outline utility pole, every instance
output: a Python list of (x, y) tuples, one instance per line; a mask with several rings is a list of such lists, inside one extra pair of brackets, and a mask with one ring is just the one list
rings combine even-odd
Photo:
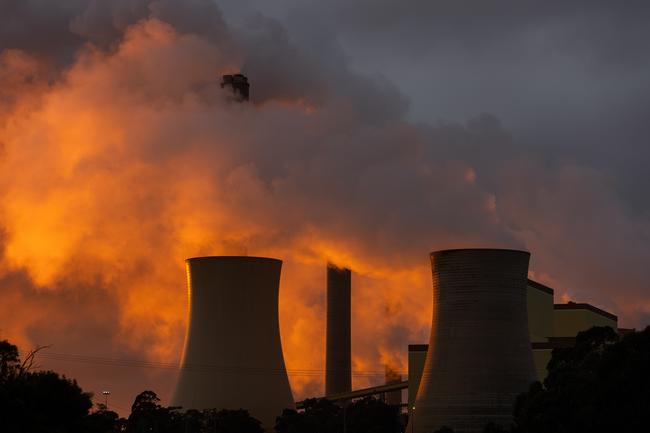
[(102, 394), (104, 395), (105, 399), (105, 407), (107, 411), (108, 409), (108, 398), (110, 394), (110, 391), (103, 391)]

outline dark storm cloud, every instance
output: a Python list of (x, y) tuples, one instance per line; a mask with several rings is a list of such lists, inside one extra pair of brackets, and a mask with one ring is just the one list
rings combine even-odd
[(142, 19), (152, 17), (173, 23), (176, 29), (182, 32), (195, 33), (215, 41), (226, 42), (226, 25), (222, 18), (220, 8), (211, 0), (186, 0), (182, 2), (175, 0), (66, 0), (58, 1), (36, 0), (1, 0), (0, 5), (0, 49), (20, 49), (52, 58), (60, 63), (73, 61), (71, 57), (83, 43), (90, 42), (108, 47), (119, 39), (127, 28)]
[(330, 41), (321, 41), (316, 50), (305, 47), (303, 42), (288, 34), (284, 26), (277, 20), (258, 14), (254, 14), (245, 18), (242, 25), (235, 30), (235, 43), (240, 45), (244, 54), (242, 70), (250, 75), (251, 80), (255, 81), (253, 92), (253, 101), (262, 102), (271, 99), (279, 99), (287, 101), (302, 101), (317, 106), (322, 105), (325, 100), (345, 99), (345, 103), (355, 105), (350, 108), (367, 122), (383, 122), (389, 119), (399, 119), (406, 112), (407, 102), (394, 85), (386, 80), (376, 79), (372, 80), (354, 73), (349, 69), (347, 60), (340, 46)]
[(119, 0), (115, 1), (95, 0), (86, 0), (87, 6), (80, 10), (71, 22), (71, 30), (94, 42), (106, 45), (112, 43), (122, 35), (128, 26), (132, 25), (141, 19), (151, 17), (172, 23), (178, 31), (198, 34), (216, 42), (224, 42), (227, 38), (226, 25), (222, 18), (221, 11), (213, 0), (187, 0), (180, 2), (176, 0)]
[(412, 99), (412, 116), (425, 120), (464, 118), (483, 111), (495, 114), (520, 137), (518, 145), (527, 147), (548, 160), (584, 164), (609, 172), (616, 178), (616, 188), (632, 212), (649, 212), (650, 204), (644, 193), (650, 185), (650, 172), (644, 168), (650, 158), (647, 138), (650, 134), (650, 89), (647, 78), (650, 74), (650, 5), (643, 1), (617, 2), (588, 0), (557, 2), (499, 0), (482, 2), (432, 1), (410, 1), (407, 7), (394, 0), (362, 1), (351, 2), (286, 2), (288, 11), (270, 11), (285, 17), (289, 26), (307, 33), (312, 26), (331, 31), (346, 49), (353, 65), (362, 70), (382, 72)]
[(541, 1), (493, 0), (479, 2), (461, 2), (450, 0), (413, 0), (406, 5), (396, 0), (366, 0), (348, 1), (336, 0), (327, 2), (286, 0), (271, 3), (252, 0), (237, 2), (222, 2), (225, 10), (234, 15), (244, 15), (247, 10), (260, 9), (282, 18), (291, 25), (298, 25), (297, 21), (307, 21), (309, 26), (328, 27), (340, 37), (353, 36), (368, 43), (369, 51), (411, 58), (416, 61), (446, 44), (460, 55), (467, 52), (480, 56), (493, 56), (500, 51), (504, 58), (537, 43), (553, 45), (560, 51), (580, 51), (612, 66), (626, 60), (633, 64), (639, 61), (639, 56), (646, 57), (645, 42), (650, 32), (645, 24), (650, 13), (647, 1), (633, 0), (621, 4), (604, 0), (578, 0), (552, 3)]
[[(622, 287), (641, 296), (649, 287), (642, 263), (648, 256), (650, 165), (650, 84), (650, 3), (638, 0), (621, 2), (583, 0), (560, 2), (502, 0), (466, 2), (448, 0), (399, 2), (395, 0), (308, 2), (291, 0), (273, 3), (254, 1), (224, 2), (225, 15), (243, 17), (247, 9), (262, 8), (288, 25), (295, 39), (312, 45), (328, 34), (339, 43), (353, 69), (386, 75), (410, 100), (410, 116), (436, 126), (422, 126), (429, 139), (426, 152), (433, 160), (464, 161), (476, 169), (477, 183), (493, 193), (501, 210), (511, 209), (512, 215), (501, 214), (502, 221), (517, 231), (533, 233), (548, 242), (557, 231), (564, 237), (542, 248), (557, 250), (557, 260), (547, 261), (541, 251), (533, 251), (534, 262), (548, 272), (564, 272), (567, 290), (589, 292), (609, 303), (613, 299), (606, 295)], [(483, 112), (494, 113), (511, 133), (504, 137), (483, 130), (480, 142), (455, 122)], [(624, 279), (608, 265), (622, 261), (634, 262)], [(517, 197), (518, 211), (506, 199)], [(513, 160), (526, 169), (515, 169)], [(557, 179), (568, 182), (563, 188)], [(572, 245), (565, 250), (560, 244)]]
[(57, 62), (68, 61), (73, 52), (83, 40), (69, 31), (69, 22), (85, 1), (54, 2), (39, 0), (1, 0), (0, 5), (0, 50), (7, 49), (19, 49), (28, 50), (50, 58), (50, 60)]

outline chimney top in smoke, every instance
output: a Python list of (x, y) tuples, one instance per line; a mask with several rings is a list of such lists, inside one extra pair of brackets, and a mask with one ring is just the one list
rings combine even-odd
[(242, 74), (227, 74), (222, 76), (221, 87), (222, 88), (228, 87), (232, 92), (235, 96), (235, 99), (239, 101), (249, 101), (249, 89), (250, 85), (246, 76)]

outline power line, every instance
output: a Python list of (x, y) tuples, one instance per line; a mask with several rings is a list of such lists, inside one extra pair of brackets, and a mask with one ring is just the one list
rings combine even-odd
[[(115, 408), (123, 412), (129, 413), (132, 410), (130, 408), (128, 409), (120, 405), (116, 404), (112, 401), (111, 401), (109, 406), (111, 406), (107, 408), (110, 410), (113, 408)], [(102, 404), (103, 406), (104, 402), (97, 399), (101, 398), (93, 394), (93, 399), (96, 405), (97, 404)]]
[[(37, 355), (41, 358), (59, 361), (98, 365), (114, 367), (120, 367), (185, 371), (205, 373), (220, 371), (233, 373), (240, 372), (245, 372), (251, 374), (283, 374), (284, 370), (270, 368), (248, 367), (237, 365), (228, 366), (212, 364), (186, 364), (181, 366), (176, 363), (153, 361), (126, 359), (111, 358), (86, 355), (49, 352), (41, 352)], [(326, 370), (318, 369), (287, 369), (286, 371), (289, 376), (322, 376)], [(385, 371), (359, 370), (354, 370), (350, 373), (355, 377), (384, 377)], [(401, 375), (407, 372), (399, 371)]]

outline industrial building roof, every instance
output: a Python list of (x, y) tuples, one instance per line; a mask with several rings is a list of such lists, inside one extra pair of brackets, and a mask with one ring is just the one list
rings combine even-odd
[(587, 310), (600, 315), (609, 319), (617, 321), (617, 316), (613, 314), (608, 312), (586, 303), (581, 303), (569, 302), (565, 304), (554, 304), (554, 310)]
[(568, 348), (574, 346), (576, 341), (576, 337), (551, 337), (545, 342), (532, 342), (531, 346), (533, 350), (551, 350), (555, 348)]
[(554, 294), (554, 290), (551, 288), (535, 281), (534, 280), (528, 279), (528, 285), (539, 290), (552, 295)]

